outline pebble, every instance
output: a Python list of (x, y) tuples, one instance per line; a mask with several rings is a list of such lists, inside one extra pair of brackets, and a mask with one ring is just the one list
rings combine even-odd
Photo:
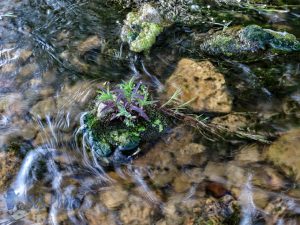
[(127, 201), (128, 195), (127, 191), (125, 190), (120, 186), (115, 186), (110, 188), (100, 193), (100, 199), (103, 204), (109, 209), (113, 209), (119, 207)]

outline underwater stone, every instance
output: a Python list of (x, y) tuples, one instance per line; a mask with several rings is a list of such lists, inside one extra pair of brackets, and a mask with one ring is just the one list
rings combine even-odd
[(277, 167), (287, 175), (290, 177), (295, 179), (295, 181), (299, 182), (300, 180), (300, 154), (299, 147), (298, 147), (300, 143), (300, 131), (299, 129), (295, 129), (288, 132), (282, 136), (276, 141), (271, 145), (267, 152), (267, 159), (270, 161)]
[(18, 156), (18, 153), (15, 151), (10, 151), (6, 152), (2, 151), (1, 153), (0, 151), (0, 172), (1, 176), (0, 183), (0, 190), (3, 191), (13, 180), (18, 171), (18, 169), (21, 164), (21, 160)]
[(163, 30), (162, 20), (158, 12), (150, 4), (146, 4), (137, 12), (132, 12), (128, 13), (125, 21), (124, 22), (124, 26), (122, 27), (121, 36), (122, 41), (128, 43), (131, 51), (138, 52), (148, 51), (156, 42), (156, 38)]
[(251, 59), (255, 60), (266, 53), (285, 53), (296, 52), (300, 51), (300, 43), (295, 36), (286, 32), (279, 32), (268, 29), (263, 29), (262, 27), (255, 25), (250, 25), (243, 28), (236, 27), (230, 28), (224, 31), (218, 32), (214, 34), (202, 43), (200, 46), (201, 51), (209, 55), (226, 57), (233, 58), (237, 58), (240, 60), (247, 59)]

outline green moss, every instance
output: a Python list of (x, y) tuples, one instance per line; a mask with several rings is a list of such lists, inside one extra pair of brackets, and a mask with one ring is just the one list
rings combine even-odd
[(224, 31), (214, 34), (200, 45), (200, 49), (204, 52), (210, 55), (221, 56), (233, 58), (236, 58), (240, 60), (246, 59), (252, 59), (256, 60), (268, 53), (287, 53), (291, 52), (300, 51), (300, 43), (294, 35), (284, 32), (277, 32), (272, 30), (266, 29), (256, 25), (250, 25), (240, 30), (234, 27)]
[(131, 51), (138, 52), (149, 51), (156, 41), (156, 37), (163, 31), (163, 27), (160, 16), (152, 6), (146, 3), (138, 12), (132, 12), (128, 13), (126, 19), (122, 28), (121, 37), (122, 41), (128, 43)]
[(240, 41), (246, 41), (251, 43), (255, 43), (255, 47), (256, 46), (259, 48), (264, 49), (266, 45), (267, 42), (273, 38), (271, 34), (265, 31), (264, 29), (257, 25), (250, 25), (244, 28), (239, 31), (240, 35)]
[(133, 126), (129, 127), (121, 121), (115, 121), (107, 122), (103, 120), (97, 119), (97, 117), (91, 113), (87, 114), (85, 117), (84, 122), (86, 125), (86, 130), (89, 137), (90, 142), (93, 151), (95, 151), (97, 156), (101, 158), (110, 157), (113, 153), (116, 148), (120, 147), (123, 149), (131, 149), (138, 146), (141, 142), (150, 140), (158, 138), (165, 130), (168, 126), (168, 121), (166, 117), (160, 113), (153, 110), (149, 109), (145, 111), (149, 114), (150, 121), (143, 120), (141, 119), (136, 121)]
[(130, 50), (136, 52), (140, 52), (147, 51), (154, 45), (156, 41), (156, 37), (163, 31), (163, 27), (157, 24), (153, 23), (149, 23), (145, 22), (146, 23), (142, 23), (141, 30), (141, 31), (134, 41), (131, 42), (130, 46)]
[(285, 52), (300, 51), (300, 43), (293, 34), (292, 34), (285, 32), (277, 32), (270, 30), (264, 30), (267, 32), (273, 37), (269, 43), (270, 45), (273, 49), (273, 51), (278, 52)]
[(232, 56), (234, 51), (236, 51), (236, 47), (237, 43), (231, 38), (232, 37), (226, 36), (221, 35), (216, 37), (209, 43), (208, 42), (209, 47), (213, 49), (215, 53), (227, 56)]

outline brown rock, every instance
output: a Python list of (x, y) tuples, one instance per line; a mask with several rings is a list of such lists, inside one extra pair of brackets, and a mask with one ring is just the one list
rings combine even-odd
[(253, 144), (255, 145), (250, 145), (244, 146), (240, 149), (239, 153), (236, 155), (235, 160), (243, 164), (252, 163), (254, 163), (265, 160), (264, 159), (264, 158), (260, 153), (257, 145)]
[(120, 186), (114, 186), (116, 187), (109, 188), (103, 192), (101, 192), (100, 198), (103, 203), (107, 208), (111, 209), (119, 207), (127, 201), (128, 195), (127, 191), (125, 190)]
[(13, 150), (8, 152), (0, 152), (0, 190), (3, 191), (10, 183), (17, 173), (18, 171), (19, 165), (20, 167), (21, 161), (20, 159)]
[(206, 185), (205, 189), (207, 193), (212, 195), (212, 196), (216, 198), (220, 198), (229, 193), (229, 192), (223, 185), (223, 184), (215, 182), (208, 182)]
[(7, 95), (5, 95), (2, 99), (0, 95), (0, 111), (4, 112), (9, 115), (20, 115), (24, 113), (24, 112), (28, 110), (28, 104), (25, 100), (24, 102), (23, 96), (19, 93), (11, 93)]
[(265, 188), (269, 190), (280, 190), (286, 187), (287, 182), (285, 181), (283, 176), (279, 174), (276, 170), (270, 167), (266, 166), (261, 167), (261, 166), (257, 168), (253, 168), (254, 173), (253, 180), (254, 181), (252, 181), (254, 185)]
[(169, 98), (179, 89), (181, 92), (177, 98), (183, 103), (190, 101), (189, 106), (195, 111), (225, 112), (230, 112), (232, 107), (232, 99), (227, 90), (224, 77), (221, 73), (217, 72), (215, 67), (208, 61), (196, 62), (190, 59), (183, 59), (179, 61), (179, 62), (174, 72), (171, 76), (166, 83), (166, 91)]
[(144, 200), (136, 196), (130, 196), (129, 200), (126, 202), (120, 212), (120, 219), (123, 225), (147, 225), (151, 224), (151, 221), (154, 211), (150, 204), (149, 204)]
[(28, 64), (21, 68), (19, 74), (21, 77), (25, 78), (33, 75), (34, 72), (38, 69), (38, 65), (35, 63), (30, 63), (32, 64)]
[(178, 170), (176, 166), (176, 161), (174, 155), (179, 154), (180, 149), (187, 145), (192, 141), (193, 137), (193, 133), (187, 129), (182, 126), (172, 129), (172, 133), (168, 135), (165, 139), (157, 143), (148, 153), (138, 159), (133, 163), (137, 166), (145, 167), (146, 166), (148, 167), (150, 174), (150, 179), (156, 186), (161, 187), (166, 185), (172, 182), (176, 176)]
[(52, 83), (56, 80), (56, 71), (50, 70), (51, 71), (47, 71), (42, 74), (43, 83), (51, 84)]
[(190, 189), (191, 186), (190, 181), (188, 176), (184, 174), (181, 174), (175, 178), (173, 186), (174, 186), (174, 188), (175, 192), (179, 193), (186, 192)]
[(1, 67), (0, 68), (0, 72), (3, 73), (11, 73), (16, 70), (16, 65), (12, 63), (8, 63), (10, 64), (6, 64)]
[(79, 44), (77, 48), (80, 54), (82, 54), (86, 52), (96, 48), (100, 48), (101, 46), (101, 41), (99, 37), (95, 35), (96, 36), (92, 36), (88, 38), (84, 41)]
[(285, 174), (293, 178), (298, 182), (300, 181), (300, 153), (299, 149), (300, 141), (300, 129), (296, 129), (296, 130), (289, 131), (289, 132), (282, 136), (276, 141), (271, 145), (267, 152), (267, 159), (271, 161), (274, 165), (281, 169)]
[(86, 210), (85, 212), (85, 216), (89, 225), (100, 225), (98, 224), (105, 225), (114, 225), (118, 224), (114, 221), (114, 217), (111, 214), (106, 211), (105, 207), (102, 207), (98, 204), (93, 207)]
[(39, 116), (42, 118), (46, 118), (46, 115), (48, 115), (52, 116), (57, 113), (56, 103), (55, 100), (51, 97), (50, 97), (46, 99), (38, 102), (36, 105), (34, 105), (30, 111), (31, 114), (35, 116)]
[(22, 127), (20, 131), (20, 137), (21, 135), (24, 139), (25, 140), (32, 140), (36, 135), (38, 131), (37, 130), (36, 126), (33, 124), (26, 124), (23, 126)]
[(185, 146), (179, 149), (179, 150), (176, 154), (176, 162), (180, 165), (192, 164), (193, 165), (201, 165), (205, 161), (206, 157), (204, 157), (202, 153), (204, 152), (205, 148), (203, 145), (196, 143), (190, 143)]
[(229, 130), (229, 131), (234, 132), (246, 127), (248, 123), (248, 121), (246, 117), (242, 115), (232, 114), (214, 118), (211, 123), (222, 127)]
[(27, 61), (27, 58), (28, 60), (31, 55), (32, 55), (32, 51), (30, 50), (23, 49), (19, 51), (19, 59), (23, 62)]

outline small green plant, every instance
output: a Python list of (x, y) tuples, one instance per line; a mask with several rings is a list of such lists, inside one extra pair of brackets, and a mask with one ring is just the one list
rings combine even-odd
[(157, 109), (159, 109), (156, 102), (152, 100), (148, 88), (142, 82), (138, 82), (133, 78), (128, 81), (125, 81), (118, 85), (112, 88), (109, 84), (99, 90), (96, 99), (95, 108), (86, 114), (83, 120), (87, 141), (91, 147), (90, 150), (100, 159), (105, 162), (124, 162), (134, 155), (141, 143), (150, 141), (159, 137), (164, 130), (168, 127), (167, 117)]
[(110, 90), (109, 84), (106, 89), (100, 90), (97, 98), (100, 102), (102, 108), (99, 109), (99, 114), (106, 118), (107, 120), (112, 121), (116, 119), (121, 120), (129, 127), (134, 127), (135, 123), (139, 118), (143, 118), (144, 120), (149, 121), (149, 117), (146, 112), (145, 108), (155, 103), (154, 101), (150, 100), (148, 89), (141, 82), (135, 83), (133, 78), (127, 82), (124, 82), (118, 85), (117, 88)]

